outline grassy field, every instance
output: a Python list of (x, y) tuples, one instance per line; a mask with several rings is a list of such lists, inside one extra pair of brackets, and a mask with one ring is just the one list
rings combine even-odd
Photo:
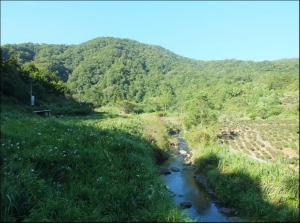
[(288, 167), (287, 163), (268, 163), (258, 162), (250, 158), (243, 153), (232, 153), (227, 146), (213, 145), (215, 146), (198, 147), (194, 151), (194, 162), (197, 167), (197, 173), (203, 173), (207, 178), (208, 185), (220, 196), (221, 201), (239, 210), (239, 216), (246, 222), (299, 222), (299, 173)]
[[(183, 130), (181, 117), (160, 116), (153, 114), (125, 115), (115, 108), (102, 108), (92, 115), (80, 116), (70, 116), (45, 118), (36, 116), (25, 110), (14, 111), (7, 107), (2, 107), (1, 120), (1, 222), (24, 221), (108, 221), (162, 221), (166, 222), (189, 221), (172, 201), (172, 196), (164, 185), (157, 171), (156, 162), (164, 157), (170, 143), (168, 135)], [(198, 127), (189, 131), (182, 131), (182, 135), (190, 145), (193, 152), (193, 162), (196, 166), (197, 173), (203, 173), (207, 178), (208, 184), (219, 196), (222, 201), (229, 204), (239, 210), (239, 216), (245, 221), (255, 222), (259, 221), (294, 222), (299, 220), (299, 173), (296, 169), (299, 162), (295, 157), (300, 157), (296, 147), (298, 124), (293, 121), (240, 121), (224, 123), (216, 128)], [(259, 163), (254, 157), (265, 161)], [(256, 156), (256, 149), (262, 153)], [(280, 141), (281, 147), (277, 147)], [(234, 153), (232, 149), (239, 151)]]
[(197, 174), (203, 174), (207, 179), (208, 184), (219, 196), (221, 201), (239, 210), (239, 215), (245, 222), (299, 222), (299, 216), (299, 124), (296, 120), (284, 121), (247, 121), (242, 121), (228, 122), (209, 128), (200, 126), (182, 135), (190, 145), (193, 151), (193, 162), (196, 167)]
[(122, 116), (105, 112), (92, 116), (76, 117), (48, 118), (40, 117), (20, 111), (14, 111), (9, 108), (2, 108), (1, 115), (1, 222), (8, 222), (22, 221), (26, 222), (39, 221), (54, 221), (58, 222), (87, 221), (125, 222), (154, 221), (172, 222), (177, 221), (188, 221), (172, 201), (172, 196), (163, 183), (159, 175), (155, 162), (164, 155), (165, 145), (168, 145), (166, 128), (157, 117), (143, 117), (127, 115)]

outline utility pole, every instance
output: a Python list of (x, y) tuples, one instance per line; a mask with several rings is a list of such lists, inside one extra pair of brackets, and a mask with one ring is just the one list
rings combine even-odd
[(34, 96), (32, 96), (32, 81), (30, 82), (31, 84), (30, 97), (31, 102), (31, 106), (35, 105), (34, 104)]

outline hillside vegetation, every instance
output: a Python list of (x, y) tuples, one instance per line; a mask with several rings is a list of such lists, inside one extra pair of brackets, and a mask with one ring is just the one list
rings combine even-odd
[[(56, 74), (60, 81), (63, 81), (74, 98), (81, 99), (92, 103), (96, 106), (111, 105), (125, 100), (134, 103), (138, 103), (142, 106), (138, 109), (147, 112), (164, 110), (187, 114), (193, 114), (194, 118), (185, 120), (187, 125), (194, 125), (200, 121), (199, 114), (203, 113), (201, 121), (205, 122), (207, 113), (212, 115), (229, 114), (234, 113), (242, 117), (259, 118), (264, 119), (274, 116), (283, 115), (284, 117), (297, 116), (299, 108), (299, 59), (289, 59), (274, 61), (265, 61), (259, 62), (234, 60), (210, 61), (197, 61), (179, 56), (161, 47), (144, 44), (132, 40), (107, 37), (102, 37), (77, 45), (59, 45), (26, 43), (22, 44), (9, 44), (2, 46), (3, 58), (6, 62), (13, 55), (16, 62), (27, 70), (34, 69), (32, 64), (40, 70), (45, 70), (52, 74)], [(289, 99), (296, 100), (289, 106), (283, 106)], [(41, 93), (37, 92), (36, 97)]]
[[(30, 44), (8, 44), (1, 47), (1, 221), (189, 221), (172, 202), (172, 196), (164, 186), (155, 165), (156, 161), (166, 159), (170, 142), (175, 143), (170, 134), (179, 133), (189, 144), (193, 154), (192, 161), (197, 173), (207, 177), (207, 183), (220, 197), (223, 202), (235, 207), (240, 211), (240, 217), (246, 221), (298, 221), (299, 212), (299, 58), (257, 62), (235, 60), (199, 61), (179, 56), (159, 46), (154, 46), (127, 39), (101, 37), (76, 45)], [(51, 109), (52, 117), (46, 119), (33, 115), (32, 110)], [(30, 106), (30, 93), (35, 96), (35, 106)]]

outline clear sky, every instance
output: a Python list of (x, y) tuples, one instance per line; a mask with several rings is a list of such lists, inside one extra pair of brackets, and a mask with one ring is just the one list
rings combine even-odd
[(158, 45), (179, 55), (198, 60), (216, 60), (231, 59), (260, 61), (287, 58), (299, 58), (299, 1), (157, 1), (5, 1), (1, 1), (1, 45), (19, 43), (75, 44), (79, 44), (98, 37), (109, 37), (126, 38), (152, 45)]

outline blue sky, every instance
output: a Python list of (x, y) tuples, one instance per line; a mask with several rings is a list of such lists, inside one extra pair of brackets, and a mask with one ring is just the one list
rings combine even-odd
[(299, 1), (182, 1), (42, 1), (1, 1), (1, 45), (8, 44), (32, 42), (33, 43), (62, 44), (79, 44), (98, 37), (108, 37), (127, 38), (151, 45), (159, 45), (181, 56), (199, 60), (219, 60), (230, 59), (259, 61), (286, 58), (299, 58)]

